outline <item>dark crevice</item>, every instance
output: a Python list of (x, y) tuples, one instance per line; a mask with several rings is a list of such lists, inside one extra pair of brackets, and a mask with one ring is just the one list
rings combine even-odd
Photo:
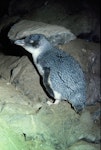
[(18, 56), (22, 56), (23, 54), (23, 48), (16, 46), (13, 41), (10, 40), (7, 35), (8, 35), (8, 33), (12, 25), (12, 24), (2, 29), (0, 33), (0, 44), (2, 45), (2, 49), (0, 49), (0, 51), (6, 55)]
[(89, 42), (91, 42), (100, 43), (101, 41), (99, 37), (95, 34), (94, 33), (92, 30), (91, 32), (87, 33), (81, 33), (76, 37), (82, 39), (83, 39)]

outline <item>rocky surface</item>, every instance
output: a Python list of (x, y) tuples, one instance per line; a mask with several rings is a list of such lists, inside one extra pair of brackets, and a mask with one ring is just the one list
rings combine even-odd
[[(51, 150), (88, 150), (100, 150), (101, 146), (101, 137), (100, 133), (101, 119), (101, 113), (100, 78), (100, 44), (94, 43), (92, 42), (100, 42), (100, 0), (93, 1), (81, 0), (73, 1), (74, 0), (62, 1), (53, 1), (40, 0), (36, 1), (32, 0), (27, 1), (23, 0), (18, 1), (14, 0), (7, 1), (5, 0), (0, 0), (0, 53), (0, 74), (0, 148), (7, 150), (15, 150), (19, 149), (30, 150)], [(43, 87), (41, 79), (33, 63), (31, 55), (24, 50), (17, 46), (11, 41), (30, 34), (33, 33), (44, 33), (54, 45), (69, 53), (78, 60), (85, 74), (87, 83), (87, 106), (81, 114), (76, 113), (68, 102), (63, 101), (58, 105), (54, 105), (48, 106), (46, 101), (51, 100)], [(79, 38), (84, 39), (84, 40), (77, 39)], [(18, 143), (20, 137), (21, 141)]]
[(43, 34), (49, 39), (51, 43), (55, 45), (67, 43), (70, 41), (75, 39), (77, 37), (67, 29), (63, 27), (55, 25), (46, 24), (41, 22), (37, 22), (28, 20), (23, 20), (19, 22), (15, 24), (14, 23), (14, 27), (13, 25), (8, 33), (8, 35), (9, 39), (14, 40), (16, 40), (29, 35), (32, 34)]
[[(81, 116), (75, 113), (75, 112), (70, 106), (67, 102), (62, 102), (57, 106), (55, 105), (49, 106), (45, 103), (43, 103), (37, 100), (37, 102), (34, 101), (32, 102), (17, 89), (12, 85), (7, 83), (4, 79), (0, 79), (0, 118), (6, 121), (15, 132), (21, 135), (24, 135), (27, 141), (40, 141), (41, 146), (42, 145), (47, 144), (48, 146), (53, 147), (53, 150), (58, 149), (56, 150), (60, 149), (65, 150), (68, 146), (68, 148), (72, 149), (78, 146), (79, 148), (82, 143), (78, 144), (76, 143), (80, 140), (88, 141), (88, 145), (85, 141), (85, 145), (90, 148), (95, 148), (95, 150), (99, 147), (100, 134), (100, 130), (98, 126), (98, 123), (94, 123), (92, 118), (90, 112), (86, 110), (83, 112)], [(92, 142), (97, 144), (91, 144)]]
[[(41, 83), (41, 79), (37, 71), (30, 60), (27, 56), (20, 57), (12, 56), (5, 56), (2, 54), (0, 54), (0, 77), (1, 75), (0, 82), (0, 114), (1, 118), (5, 120), (16, 133), (20, 134), (28, 141), (35, 141), (31, 143), (33, 144), (38, 143), (36, 150), (37, 149), (43, 148), (43, 150), (47, 147), (46, 149), (57, 150), (67, 150), (65, 149), (75, 150), (79, 148), (83, 150), (85, 146), (88, 150), (97, 150), (101, 148), (99, 144), (100, 140), (100, 107), (99, 102), (95, 100), (96, 94), (100, 92), (99, 89), (95, 90), (99, 83), (95, 82), (95, 86), (92, 84), (90, 85), (95, 92), (91, 90), (88, 93), (92, 92), (94, 97), (92, 97), (92, 93), (88, 103), (91, 104), (93, 101), (93, 105), (87, 106), (84, 111), (80, 115), (76, 113), (68, 102), (64, 101), (57, 105), (48, 106), (47, 101), (51, 100), (45, 92)], [(77, 40), (72, 41), (66, 44), (59, 47), (69, 53), (79, 61), (84, 71), (88, 74), (90, 79), (91, 79), (90, 73), (93, 76), (99, 76), (99, 70), (98, 61), (93, 63), (92, 68), (95, 65), (96, 70), (92, 69), (89, 73), (89, 65), (92, 64), (91, 57), (94, 52), (94, 58), (97, 57), (100, 49), (99, 44), (92, 43), (92, 45), (85, 41), (76, 39)], [(89, 80), (87, 80), (88, 84), (89, 89)]]

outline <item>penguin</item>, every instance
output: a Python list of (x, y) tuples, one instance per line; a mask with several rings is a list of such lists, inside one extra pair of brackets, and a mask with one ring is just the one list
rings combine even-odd
[(64, 100), (69, 102), (76, 112), (80, 112), (85, 108), (86, 96), (86, 83), (84, 74), (82, 69), (80, 65), (76, 59), (69, 54), (64, 51), (53, 46), (46, 37), (45, 35), (41, 34), (32, 34), (30, 35), (25, 37), (14, 41), (15, 44), (21, 46), (27, 51), (32, 54), (33, 60), (36, 67), (38, 71), (42, 78), (43, 84), (43, 85), (48, 93), (54, 100), (53, 104), (57, 104), (61, 101)]

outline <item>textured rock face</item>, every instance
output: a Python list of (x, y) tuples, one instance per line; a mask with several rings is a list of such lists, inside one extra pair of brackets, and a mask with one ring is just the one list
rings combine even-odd
[[(67, 102), (63, 102), (57, 106), (57, 105), (48, 106), (46, 103), (37, 100), (36, 102), (34, 101), (30, 101), (27, 96), (23, 95), (21, 91), (19, 89), (15, 89), (14, 85), (8, 84), (3, 78), (1, 79), (0, 80), (0, 86), (1, 84), (0, 91), (0, 119), (3, 119), (14, 131), (20, 135), (25, 135), (26, 139), (27, 142), (34, 143), (35, 149), (39, 140), (41, 142), (37, 145), (40, 146), (44, 149), (44, 146), (48, 145), (48, 147), (50, 147), (45, 150), (49, 149), (51, 146), (55, 147), (51, 150), (65, 150), (69, 148), (71, 150), (76, 147), (82, 147), (85, 143), (85, 147), (89, 147), (96, 148), (93, 150), (100, 150), (99, 148), (99, 144), (92, 144), (92, 142), (94, 143), (98, 143), (100, 139), (100, 130), (98, 124), (93, 122), (90, 112), (87, 111), (83, 112), (81, 116), (76, 113), (75, 112), (70, 106)], [(84, 142), (83, 139), (84, 139), (86, 140), (90, 142)], [(78, 142), (82, 140), (84, 144)], [(41, 96), (41, 93), (38, 94)], [(33, 88), (34, 93), (35, 88), (34, 90)], [(1, 128), (1, 123), (0, 126)]]
[[(4, 0), (0, 0), (0, 51), (4, 52), (6, 56), (0, 54), (0, 149), (11, 149), (15, 150), (16, 149), (33, 150), (100, 150), (101, 146), (101, 137), (100, 133), (101, 123), (101, 118), (99, 117), (101, 114), (101, 108), (100, 101), (101, 103), (100, 88), (100, 46), (91, 42), (86, 42), (83, 40), (78, 39), (71, 41), (71, 40), (76, 38), (69, 32), (67, 32), (66, 28), (71, 30), (78, 38), (83, 38), (87, 41), (91, 41), (100, 42), (100, 15), (99, 11), (100, 5), (97, 3), (101, 0), (95, 0), (95, 5), (93, 1), (81, 0), (73, 1), (75, 0), (58, 0), (60, 1), (54, 0), (51, 1), (47, 0), (27, 0), (9, 0), (11, 1)], [(13, 41), (18, 35), (18, 39), (19, 38), (25, 35), (29, 35), (31, 31), (32, 32), (44, 33), (54, 45), (61, 44), (70, 41), (69, 43), (64, 45), (60, 45), (61, 49), (65, 50), (73, 56), (78, 60), (87, 76), (88, 90), (88, 100), (87, 98), (88, 105), (82, 114), (80, 116), (76, 113), (68, 102), (63, 101), (58, 105), (54, 105), (48, 106), (46, 103), (47, 100), (51, 100), (46, 94), (43, 90), (39, 76), (36, 70), (28, 57), (30, 58), (28, 53), (24, 53), (24, 51), (11, 43), (7, 36), (9, 30), (14, 23), (11, 31), (15, 33), (10, 35)], [(13, 131), (17, 133), (27, 145), (24, 149), (22, 143), (13, 142), (14, 134), (11, 139), (12, 132), (10, 131), (8, 135), (7, 129), (11, 127)], [(36, 23), (40, 21), (45, 23), (38, 24)], [(62, 27), (66, 27), (61, 29), (57, 27), (64, 26)], [(57, 25), (53, 27), (48, 24)], [(27, 56), (19, 57), (23, 55), (28, 55)], [(6, 127), (3, 122), (6, 122)], [(81, 2), (83, 4), (81, 8)], [(21, 51), (20, 55), (19, 53), (20, 49)], [(8, 5), (9, 3), (9, 9), (7, 5)], [(26, 21), (22, 19), (27, 19)], [(22, 146), (22, 148), (18, 147)], [(44, 26), (46, 29), (45, 31)]]
[(69, 30), (64, 27), (59, 26), (55, 25), (46, 24), (46, 23), (31, 21), (27, 20), (23, 20), (17, 23), (13, 26), (11, 28), (8, 34), (9, 39), (14, 40), (19, 39), (23, 37), (27, 36), (31, 34), (43, 34), (49, 39), (52, 44), (56, 45), (65, 43), (75, 39), (76, 37), (73, 33), (69, 32), (71, 31)]
[[(51, 100), (46, 94), (40, 84), (40, 80), (39, 76), (30, 60), (25, 56), (21, 57), (9, 56), (5, 56), (0, 54), (0, 117), (7, 122), (7, 124), (15, 130), (18, 134), (26, 136), (26, 141), (34, 143), (33, 148), (35, 145), (37, 150), (39, 145), (39, 150), (47, 146), (46, 150), (52, 148), (51, 150), (69, 150), (67, 149), (73, 150), (77, 150), (82, 148), (84, 150), (88, 148), (88, 150), (100, 150), (100, 146), (99, 142), (101, 138), (100, 135), (100, 119), (97, 114), (100, 112), (99, 108), (99, 104), (94, 102), (95, 97), (91, 97), (89, 104), (93, 100), (94, 106), (88, 106), (80, 116), (73, 109), (68, 102), (62, 101), (61, 104), (48, 106), (46, 103), (47, 100)], [(96, 54), (99, 54), (100, 47), (96, 44), (92, 43), (92, 45), (88, 43), (77, 39), (65, 45), (61, 48), (64, 49), (76, 58), (80, 62), (84, 69), (84, 71), (89, 73), (89, 66), (92, 66), (91, 70), (89, 77), (91, 77), (90, 75), (96, 76), (99, 72), (98, 63), (98, 58)], [(97, 62), (93, 64), (91, 60), (92, 56), (92, 51), (94, 54), (94, 58), (97, 57)], [(95, 83), (97, 87), (97, 82), (94, 82), (94, 84), (90, 84), (91, 88), (91, 93), (93, 93), (95, 87)], [(12, 84), (7, 83), (11, 82)]]

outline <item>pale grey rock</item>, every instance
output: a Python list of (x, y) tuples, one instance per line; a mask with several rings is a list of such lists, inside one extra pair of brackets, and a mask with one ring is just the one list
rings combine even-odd
[(55, 45), (67, 43), (72, 40), (74, 40), (76, 37), (72, 32), (64, 27), (56, 25), (47, 24), (42, 22), (37, 22), (29, 20), (23, 20), (13, 25), (8, 33), (8, 36), (10, 40), (15, 40), (19, 39), (23, 37), (25, 37), (31, 34), (43, 34), (48, 38), (51, 43)]
[[(50, 144), (49, 148), (52, 144), (56, 148), (54, 149), (61, 150), (59, 149), (66, 150), (67, 146), (68, 148), (72, 146), (74, 147), (74, 144), (84, 139), (89, 141), (87, 148), (88, 146), (89, 148), (92, 142), (95, 143), (99, 141), (100, 139), (100, 129), (98, 128), (98, 124), (94, 124), (90, 114), (88, 111), (83, 112), (81, 116), (75, 113), (75, 112), (70, 106), (68, 103), (64, 102), (58, 105), (55, 105), (49, 106), (45, 104), (38, 101), (36, 102), (32, 102), (24, 95), (23, 95), (21, 91), (14, 88), (14, 86), (10, 84), (8, 85), (6, 84), (6, 80), (2, 79), (0, 81), (0, 92), (0, 118), (6, 121), (7, 124), (17, 133), (21, 135), (25, 134), (26, 138), (26, 140), (34, 142), (38, 140), (44, 144), (44, 142)], [(82, 143), (77, 145), (79, 148), (81, 144), (83, 147)], [(90, 147), (92, 147), (96, 147), (94, 145)]]
[(69, 149), (67, 150), (100, 150), (100, 145), (99, 144), (89, 143), (85, 141), (81, 140), (82, 141), (79, 141), (73, 145), (69, 147)]
[[(64, 101), (57, 105), (47, 106), (46, 101), (47, 97), (44, 91), (43, 91), (39, 81), (39, 77), (35, 69), (31, 63), (26, 56), (21, 57), (21, 58), (13, 56), (6, 56), (0, 55), (0, 77), (1, 75), (0, 82), (0, 117), (7, 122), (8, 125), (13, 128), (15, 132), (19, 133), (21, 135), (25, 134), (28, 141), (32, 141), (37, 142), (37, 139), (38, 140), (43, 143), (40, 144), (48, 143), (50, 148), (51, 145), (54, 145), (55, 149), (60, 150), (60, 149), (65, 150), (71, 148), (75, 148), (74, 145), (81, 140), (85, 140), (89, 141), (89, 142), (86, 147), (89, 148), (93, 148), (90, 150), (97, 150), (96, 145), (97, 144), (91, 145), (91, 143), (98, 143), (98, 149), (99, 147), (99, 141), (101, 140), (100, 131), (100, 125), (98, 121), (94, 122), (91, 113), (93, 110), (91, 106), (91, 112), (90, 112), (86, 110), (81, 114), (83, 115), (78, 115), (71, 107), (68, 103)], [(80, 148), (84, 148), (82, 143), (78, 143), (77, 147)], [(11, 84), (7, 82), (9, 78), (11, 83)], [(7, 81), (6, 82), (3, 78), (7, 79)], [(72, 46), (74, 46), (73, 44), (72, 42)]]

